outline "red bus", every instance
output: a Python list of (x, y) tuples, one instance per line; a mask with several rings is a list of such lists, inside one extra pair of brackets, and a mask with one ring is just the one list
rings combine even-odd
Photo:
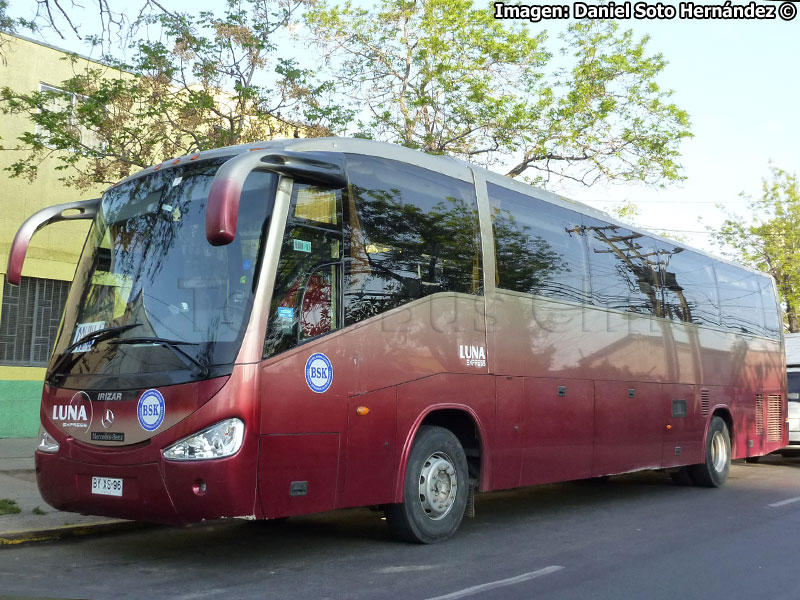
[(431, 543), (450, 537), (471, 508), (476, 492), (661, 468), (680, 481), (716, 487), (725, 481), (732, 458), (760, 456), (786, 445), (786, 381), (780, 309), (774, 282), (768, 277), (613, 220), (605, 214), (457, 160), (364, 140), (330, 138), (276, 141), (220, 149), (175, 159), (145, 170), (108, 189), (101, 198), (51, 207), (29, 218), (15, 237), (9, 260), (8, 282), (18, 283), (27, 244), (37, 228), (62, 219), (92, 218), (46, 377), (41, 408), (42, 433), (35, 461), (43, 499), (62, 510), (168, 523), (231, 517), (266, 519), (359, 506), (382, 506), (392, 532), (406, 540)]

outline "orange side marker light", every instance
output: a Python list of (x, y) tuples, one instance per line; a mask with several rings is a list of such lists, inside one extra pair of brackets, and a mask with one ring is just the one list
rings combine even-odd
[(368, 414), (369, 412), (369, 408), (365, 406), (360, 406), (356, 409), (356, 413), (360, 416), (364, 416)]

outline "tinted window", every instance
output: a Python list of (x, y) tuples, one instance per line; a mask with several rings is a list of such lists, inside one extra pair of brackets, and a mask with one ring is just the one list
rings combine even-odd
[(284, 234), (273, 294), (263, 356), (270, 356), (293, 347), (303, 341), (339, 328), (340, 308), (337, 296), (341, 271), (342, 227), (341, 191), (295, 183), (293, 187), (290, 209)]
[(403, 163), (372, 157), (348, 155), (349, 194), (346, 206), (346, 227), (349, 233), (344, 291), (345, 323), (353, 323), (433, 293), (446, 291), (476, 294), (482, 290), (479, 226), (474, 188), (471, 184)]
[(643, 314), (663, 316), (660, 295), (658, 273), (659, 263), (654, 240), (643, 235), (620, 226), (584, 216), (584, 234), (588, 244), (592, 298), (592, 303), (604, 307)]
[[(59, 385), (81, 389), (142, 387), (142, 378), (156, 386), (186, 382), (208, 373), (211, 377), (228, 371), (236, 356), (249, 319), (260, 258), (260, 248), (278, 179), (273, 173), (253, 172), (246, 178), (240, 199), (237, 231), (232, 243), (213, 247), (205, 237), (206, 202), (215, 174), (225, 158), (170, 167), (123, 183), (106, 191), (90, 232), (75, 275), (53, 364), (59, 366), (53, 376)], [(79, 347), (70, 358), (61, 358), (67, 346), (90, 332), (116, 326), (130, 326), (117, 336)]]
[(788, 386), (788, 400), (791, 402), (800, 402), (800, 372), (787, 372)]
[(657, 241), (657, 246), (661, 270), (661, 300), (665, 317), (680, 321), (698, 324), (720, 326), (719, 301), (712, 259), (674, 245)]
[(726, 328), (745, 333), (760, 335), (765, 335), (764, 313), (761, 300), (761, 291), (759, 283), (759, 277), (751, 272), (722, 263), (717, 263), (715, 267), (719, 292), (721, 300), (721, 325)]
[(581, 236), (581, 218), (580, 214), (491, 183), (487, 187), (491, 206), (497, 266), (497, 284), (499, 288), (580, 302), (585, 301), (585, 251)]
[(765, 323), (767, 336), (779, 338), (782, 325), (782, 315), (781, 310), (777, 302), (771, 277), (758, 277), (761, 290), (762, 303), (764, 308)]

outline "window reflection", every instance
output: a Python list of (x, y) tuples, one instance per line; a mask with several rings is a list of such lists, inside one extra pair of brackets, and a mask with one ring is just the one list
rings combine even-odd
[(331, 331), (339, 327), (338, 283), (341, 271), (342, 230), (341, 191), (297, 183), (293, 187), (291, 203), (279, 259), (263, 356), (270, 356), (293, 347), (299, 342)]
[(492, 213), (497, 265), (497, 284), (499, 288), (580, 302), (585, 302), (586, 275), (585, 251), (581, 235), (581, 214), (562, 208), (489, 182), (487, 186)]
[(348, 204), (348, 221), (349, 257), (344, 288), (345, 323), (354, 323), (433, 293), (447, 291), (475, 294), (481, 291), (480, 237), (474, 188), (468, 183), (390, 160), (359, 156), (348, 156), (348, 171), (351, 182)]
[[(488, 184), (493, 223), (497, 269), (497, 286), (503, 289), (588, 303), (612, 309), (703, 325), (721, 326), (737, 332), (776, 337), (780, 334), (780, 319), (773, 288), (769, 278), (608, 222), (568, 210), (498, 185)], [(585, 294), (585, 264), (584, 253), (588, 253), (588, 267), (591, 295)]]
[(715, 268), (722, 309), (722, 318), (721, 323), (723, 327), (746, 333), (761, 335), (766, 333), (762, 307), (761, 290), (758, 281), (758, 276), (748, 271), (743, 270), (724, 263), (716, 263)]
[[(135, 323), (137, 327), (119, 338), (144, 337), (171, 340), (205, 367), (232, 364), (249, 315), (262, 237), (277, 178), (269, 173), (252, 173), (245, 182), (239, 208), (238, 230), (232, 244), (211, 247), (205, 236), (205, 210), (209, 188), (222, 159), (167, 169), (116, 186), (105, 194), (77, 270), (64, 318), (64, 333), (59, 340), (56, 353), (92, 330)], [(81, 357), (71, 364), (69, 374), (128, 375), (127, 381), (136, 374), (194, 369), (172, 347), (146, 343), (117, 345), (110, 340), (80, 349)]]
[(664, 316), (672, 319), (690, 323), (719, 326), (720, 322), (720, 306), (712, 259), (686, 249), (665, 242), (657, 241), (662, 276), (661, 300), (665, 312)]
[(665, 316), (660, 296), (659, 259), (652, 239), (617, 225), (607, 223), (588, 217), (584, 217), (584, 234), (588, 243), (592, 290), (592, 303), (614, 309), (657, 316)]

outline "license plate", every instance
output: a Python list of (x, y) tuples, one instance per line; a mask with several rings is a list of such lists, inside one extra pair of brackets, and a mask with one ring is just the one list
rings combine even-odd
[(119, 478), (97, 477), (92, 477), (92, 494), (115, 496), (121, 497), (123, 494), (123, 479)]

